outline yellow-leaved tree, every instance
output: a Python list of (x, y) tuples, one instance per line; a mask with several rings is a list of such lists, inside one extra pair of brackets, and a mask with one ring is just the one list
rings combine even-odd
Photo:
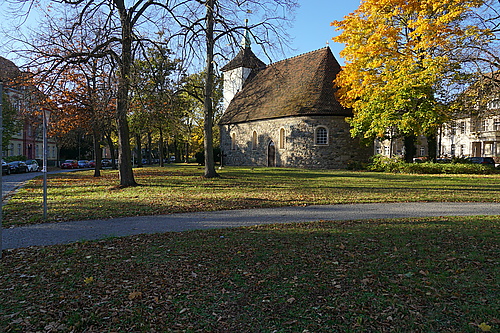
[(386, 137), (387, 133), (396, 133), (405, 139), (406, 160), (411, 160), (414, 154), (414, 141), (417, 136), (424, 135), (430, 138), (435, 137), (436, 130), (446, 119), (446, 107), (440, 94), (457, 76), (460, 71), (461, 64), (454, 55), (471, 39), (481, 35), (477, 27), (467, 26), (467, 19), (471, 9), (482, 5), (482, 0), (363, 0), (358, 9), (340, 21), (331, 22), (342, 33), (333, 40), (346, 45), (341, 54), (346, 64), (334, 83), (338, 86), (337, 96), (342, 105), (353, 109), (354, 117), (350, 119), (351, 134), (369, 140)]

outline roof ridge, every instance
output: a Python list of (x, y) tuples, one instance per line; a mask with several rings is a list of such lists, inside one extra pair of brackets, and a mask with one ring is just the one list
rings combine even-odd
[(305, 56), (312, 53), (318, 52), (324, 49), (329, 49), (329, 46), (325, 46), (325, 47), (311, 51), (300, 54), (292, 57), (273, 62), (267, 65), (266, 67), (272, 66), (276, 64), (278, 64), (282, 62), (287, 61), (301, 57)]

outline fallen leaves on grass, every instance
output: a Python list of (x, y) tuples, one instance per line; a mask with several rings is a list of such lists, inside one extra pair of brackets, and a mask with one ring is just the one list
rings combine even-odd
[(104, 170), (100, 178), (95, 178), (92, 171), (86, 171), (49, 175), (48, 190), (48, 219), (44, 220), (41, 202), (42, 194), (42, 178), (31, 181), (10, 199), (4, 207), (3, 224), (10, 225), (77, 220), (102, 219), (117, 217), (235, 209), (352, 203), (421, 201), (499, 201), (497, 185), (500, 175), (403, 175), (333, 170), (314, 170), (275, 168), (256, 168), (250, 172), (248, 168), (225, 168), (220, 171), (221, 178), (207, 179), (201, 177), (203, 170), (193, 166), (147, 167), (134, 170), (135, 179), (142, 186), (128, 187), (113, 186), (118, 183), (118, 171)]
[(36, 247), (3, 252), (0, 288), (3, 298), (0, 307), (0, 332), (29, 332), (48, 331), (77, 332), (92, 331), (143, 332), (160, 331), (269, 332), (274, 331), (309, 332), (376, 332), (485, 331), (499, 329), (495, 310), (499, 306), (497, 278), (499, 274), (499, 217), (476, 218), (438, 218), (373, 221), (322, 222), (262, 226), (245, 228), (145, 235), (48, 247)]

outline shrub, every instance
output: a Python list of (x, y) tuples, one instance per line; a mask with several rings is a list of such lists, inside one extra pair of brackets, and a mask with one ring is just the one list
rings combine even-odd
[(402, 158), (398, 157), (391, 158), (386, 156), (380, 155), (375, 155), (370, 158), (370, 162), (366, 169), (371, 171), (384, 172), (395, 172), (393, 173), (403, 172), (404, 166), (406, 164)]
[(18, 155), (16, 156), (12, 156), (4, 157), (3, 160), (8, 163), (8, 162), (17, 161), (26, 161), (26, 156), (22, 155)]
[(406, 163), (400, 157), (392, 158), (380, 155), (376, 155), (371, 158), (371, 162), (368, 166), (367, 169), (371, 171), (399, 173), (422, 174), (492, 174), (499, 173), (500, 170), (486, 165), (467, 163), (462, 163), (461, 159), (456, 162), (450, 163), (434, 163), (430, 162), (418, 163)]
[(365, 165), (367, 164), (360, 161), (356, 161), (350, 160), (347, 162), (347, 166), (346, 169), (349, 170), (356, 171), (361, 170), (365, 170), (367, 166)]
[[(204, 165), (205, 163), (205, 156), (204, 151), (200, 151), (195, 154), (195, 161), (200, 165)], [(214, 162), (216, 163), (220, 163), (221, 159), (221, 150), (219, 147), (215, 147), (214, 149), (213, 147)]]

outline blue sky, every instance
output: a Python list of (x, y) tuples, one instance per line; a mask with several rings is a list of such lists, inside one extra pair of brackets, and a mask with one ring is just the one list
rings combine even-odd
[[(346, 15), (354, 11), (359, 6), (360, 0), (299, 0), (300, 6), (296, 11), (295, 21), (293, 23), (293, 28), (288, 32), (292, 38), (289, 45), (291, 49), (283, 57), (291, 57), (318, 49), (326, 46), (328, 42), (337, 60), (343, 65), (343, 62), (339, 54), (344, 45), (335, 43), (330, 39), (336, 34), (334, 27), (329, 26), (333, 20), (340, 20)], [(11, 54), (2, 54), (2, 56), (12, 59), (15, 56)], [(272, 60), (276, 61), (283, 60), (278, 58)], [(0, 52), (3, 50), (0, 45)], [(257, 54), (260, 52), (255, 50)]]
[(334, 28), (329, 25), (333, 20), (342, 20), (342, 18), (355, 10), (359, 7), (360, 0), (300, 0), (300, 7), (296, 12), (296, 19), (294, 24), (294, 28), (290, 31), (290, 35), (294, 38), (291, 45), (294, 50), (290, 52), (289, 56), (293, 56), (312, 51), (324, 47), (328, 40), (331, 49), (339, 62), (343, 63), (341, 58), (339, 57), (339, 53), (342, 49), (344, 45), (333, 42), (331, 38), (336, 35)]

